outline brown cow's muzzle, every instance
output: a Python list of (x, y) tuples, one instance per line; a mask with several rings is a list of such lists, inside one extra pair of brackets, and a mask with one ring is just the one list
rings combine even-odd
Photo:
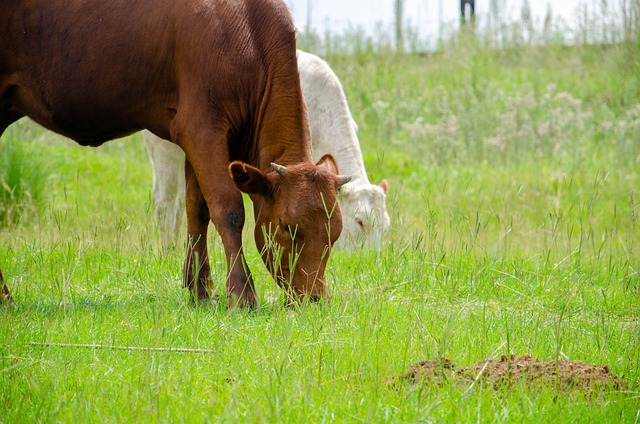
[(301, 300), (308, 299), (311, 301), (319, 301), (325, 299), (329, 299), (328, 291), (325, 284), (324, 275), (319, 276), (320, 273), (316, 271), (308, 273), (303, 269), (299, 269), (297, 277), (293, 281), (293, 289)]
[(305, 249), (304, 245), (298, 247), (294, 244), (289, 244), (285, 247), (281, 244), (274, 241), (275, 237), (268, 233), (256, 233), (256, 243), (261, 253), (261, 258), (275, 281), (286, 293), (287, 298), (286, 303), (290, 305), (300, 303), (305, 300), (318, 301), (330, 298), (325, 282), (324, 274), (330, 249), (324, 248), (321, 256), (317, 257), (311, 253), (312, 249)]
[(316, 271), (308, 273), (302, 268), (296, 269), (293, 279), (288, 268), (283, 267), (274, 278), (279, 286), (285, 290), (287, 296), (286, 303), (288, 305), (298, 304), (306, 300), (314, 302), (329, 299), (329, 294), (325, 284), (324, 278), (318, 276), (320, 273)]

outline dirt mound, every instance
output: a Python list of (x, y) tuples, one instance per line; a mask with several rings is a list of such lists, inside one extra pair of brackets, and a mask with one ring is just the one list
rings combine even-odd
[(532, 358), (528, 355), (519, 357), (503, 355), (500, 359), (495, 360), (489, 359), (462, 368), (458, 367), (450, 360), (445, 358), (415, 363), (402, 376), (389, 378), (387, 383), (394, 384), (406, 381), (412, 384), (418, 384), (423, 383), (435, 385), (451, 380), (469, 385), (479, 384), (485, 386), (489, 385), (495, 389), (509, 387), (517, 383), (524, 382), (531, 387), (548, 387), (558, 391), (579, 391), (590, 393), (594, 390), (621, 390), (625, 387), (624, 382), (613, 373), (607, 365), (597, 366), (576, 361), (556, 360), (545, 362)]

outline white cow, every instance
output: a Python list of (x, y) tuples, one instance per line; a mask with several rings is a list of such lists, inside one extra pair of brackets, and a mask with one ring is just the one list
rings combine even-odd
[[(390, 226), (390, 219), (386, 207), (386, 193), (389, 185), (385, 179), (376, 186), (370, 183), (365, 169), (357, 135), (357, 126), (351, 115), (340, 81), (326, 62), (314, 55), (299, 50), (297, 55), (302, 89), (309, 115), (314, 161), (330, 151), (337, 160), (340, 174), (352, 176), (351, 182), (341, 187), (338, 199), (343, 219), (343, 230), (336, 246), (348, 249), (364, 246), (379, 247), (384, 234)], [(174, 241), (181, 225), (185, 188), (183, 165), (185, 156), (178, 146), (145, 130), (143, 134), (153, 168), (153, 199), (164, 246)]]

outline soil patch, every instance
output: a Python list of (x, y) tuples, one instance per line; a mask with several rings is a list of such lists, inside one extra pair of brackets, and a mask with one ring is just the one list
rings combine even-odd
[(504, 355), (500, 358), (484, 360), (462, 368), (457, 366), (450, 360), (445, 358), (415, 363), (402, 376), (389, 378), (387, 383), (396, 384), (404, 381), (414, 384), (423, 384), (438, 385), (450, 380), (470, 386), (476, 384), (500, 389), (524, 382), (526, 385), (539, 388), (545, 387), (564, 392), (580, 391), (589, 394), (595, 391), (616, 391), (625, 389), (625, 383), (612, 372), (607, 365), (596, 365), (586, 364), (578, 361), (560, 360), (555, 360), (544, 362), (527, 355), (518, 357)]

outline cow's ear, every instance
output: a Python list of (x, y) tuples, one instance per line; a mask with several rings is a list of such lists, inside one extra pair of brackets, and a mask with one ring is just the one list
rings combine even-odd
[(326, 153), (320, 158), (316, 164), (316, 166), (325, 168), (327, 170), (335, 174), (339, 174), (337, 162), (332, 154), (328, 153)]
[(388, 181), (385, 179), (384, 179), (378, 184), (380, 188), (381, 187), (385, 194), (387, 193), (388, 189)]
[(238, 161), (234, 161), (229, 166), (229, 172), (236, 186), (242, 191), (248, 194), (252, 194), (269, 195), (272, 190), (272, 183), (262, 171), (248, 164)]

